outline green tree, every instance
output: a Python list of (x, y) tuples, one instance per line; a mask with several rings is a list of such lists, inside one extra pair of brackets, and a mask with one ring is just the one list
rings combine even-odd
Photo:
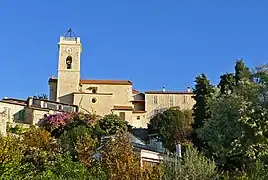
[[(78, 160), (80, 155), (79, 154), (81, 153), (77, 152), (80, 150), (78, 144), (81, 143), (88, 142), (92, 142), (93, 144), (87, 144), (87, 147), (83, 147), (88, 150), (91, 149), (92, 149), (92, 145), (93, 145), (94, 149), (97, 144), (97, 141), (92, 134), (91, 128), (89, 128), (85, 126), (79, 125), (81, 126), (74, 127), (65, 131), (64, 132), (59, 138), (59, 142), (61, 149), (63, 153), (69, 153), (73, 160)], [(87, 157), (82, 157), (85, 158)]]
[(234, 74), (232, 73), (227, 73), (221, 76), (220, 77), (220, 81), (218, 86), (220, 89), (221, 94), (226, 94), (232, 92), (235, 85), (235, 81)]
[(216, 99), (210, 105), (211, 112), (211, 117), (205, 122), (204, 126), (197, 131), (198, 136), (202, 141), (206, 142), (206, 146), (209, 148), (203, 149), (206, 155), (214, 158), (219, 166), (228, 169), (234, 169), (235, 167), (242, 166), (243, 163), (240, 162), (245, 159), (241, 157), (245, 154), (238, 152), (234, 152), (232, 144), (236, 138), (242, 137), (242, 124), (238, 121), (239, 117), (240, 104), (243, 98), (234, 94), (230, 94), (221, 96)]
[(158, 133), (162, 139), (163, 142), (165, 147), (170, 150), (173, 151), (175, 150), (175, 146), (179, 143), (184, 144), (188, 144), (190, 141), (190, 137), (192, 130), (192, 129), (191, 125), (193, 120), (192, 117), (192, 111), (190, 110), (182, 110), (170, 108), (162, 113), (160, 113), (153, 117), (150, 121), (148, 125), (148, 129), (149, 133)]
[(100, 130), (99, 134), (100, 136), (105, 135), (112, 135), (117, 133), (131, 131), (131, 127), (132, 128), (128, 123), (127, 121), (121, 120), (119, 116), (115, 114), (109, 114), (107, 115), (106, 115), (97, 122), (99, 123), (95, 126)]
[(251, 81), (252, 79), (252, 73), (250, 71), (248, 67), (246, 67), (243, 61), (243, 59), (239, 60), (236, 61), (235, 70), (235, 81), (236, 85), (240, 84), (243, 81), (247, 80)]
[(214, 88), (210, 83), (210, 82), (205, 75), (206, 74), (201, 74), (200, 76), (196, 77), (195, 83), (195, 88), (193, 92), (194, 94), (194, 98), (196, 102), (193, 108), (193, 115), (194, 119), (193, 126), (192, 124), (193, 130), (192, 139), (194, 144), (200, 149), (204, 144), (197, 136), (196, 132), (199, 128), (203, 127), (204, 123), (211, 117), (211, 111), (209, 107), (209, 103), (211, 100), (215, 92)]
[(208, 146), (212, 150), (212, 154), (217, 162), (225, 168), (230, 169), (239, 168), (239, 169), (243, 168), (247, 169), (250, 168), (256, 159), (266, 159), (268, 155), (268, 115), (267, 108), (268, 100), (267, 96), (268, 92), (267, 82), (268, 72), (263, 68), (256, 68), (256, 70), (251, 73), (252, 77), (251, 82), (246, 80), (236, 86), (233, 93), (226, 95), (214, 100), (210, 107), (212, 111), (211, 116), (199, 133), (199, 137), (206, 141)]
[(31, 174), (34, 176), (36, 176), (40, 174), (45, 171), (47, 166), (53, 165), (55, 161), (57, 156), (60, 152), (60, 150), (57, 141), (53, 140), (50, 133), (47, 131), (40, 128), (32, 127), (22, 135), (22, 143), (25, 147), (24, 157), (23, 158), (20, 165), (25, 167), (22, 172), (24, 174)]

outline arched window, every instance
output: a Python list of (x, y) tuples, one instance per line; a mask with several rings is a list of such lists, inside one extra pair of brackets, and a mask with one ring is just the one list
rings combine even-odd
[(70, 56), (69, 55), (66, 59), (66, 61), (67, 69), (71, 69), (72, 67), (72, 57)]

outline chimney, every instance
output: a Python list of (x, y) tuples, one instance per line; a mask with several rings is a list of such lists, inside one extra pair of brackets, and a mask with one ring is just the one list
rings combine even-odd
[(166, 90), (166, 88), (164, 86), (162, 89), (162, 92), (165, 92)]
[(187, 92), (190, 93), (191, 91), (190, 87), (188, 85), (187, 90)]
[(29, 97), (28, 100), (28, 106), (32, 106), (33, 104), (33, 97)]

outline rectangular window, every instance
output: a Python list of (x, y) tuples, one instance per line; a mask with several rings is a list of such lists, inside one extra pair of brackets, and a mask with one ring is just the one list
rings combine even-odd
[(172, 96), (169, 97), (169, 102), (170, 106), (174, 106), (174, 97)]
[(119, 116), (121, 120), (125, 120), (125, 112), (119, 112)]
[(140, 116), (137, 116), (137, 120), (140, 120)]
[(159, 97), (155, 96), (153, 98), (153, 104), (158, 104), (158, 98)]

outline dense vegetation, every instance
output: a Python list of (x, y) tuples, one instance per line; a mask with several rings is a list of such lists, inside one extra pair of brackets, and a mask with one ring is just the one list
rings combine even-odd
[[(170, 150), (174, 150), (174, 145), (178, 143), (195, 146), (203, 155), (210, 159), (213, 159), (217, 167), (218, 177), (234, 179), (268, 179), (268, 173), (267, 169), (268, 161), (268, 66), (264, 65), (258, 67), (251, 70), (246, 66), (242, 60), (238, 60), (235, 65), (234, 72), (224, 74), (220, 76), (220, 81), (218, 85), (212, 85), (204, 73), (199, 76), (195, 79), (194, 98), (196, 102), (193, 108), (192, 126), (189, 130), (189, 118), (185, 118), (185, 112), (181, 110), (172, 110), (170, 109), (163, 113), (156, 116), (150, 121), (149, 130), (160, 135), (163, 140), (165, 146)], [(189, 133), (190, 130), (192, 136), (182, 136), (183, 131)]]
[[(231, 179), (264, 180), (268, 178), (268, 66), (264, 65), (251, 70), (240, 60), (235, 63), (234, 72), (229, 72), (220, 76), (219, 84), (213, 86), (205, 74), (198, 75), (195, 80), (194, 97), (196, 103), (192, 110), (184, 110), (177, 108), (171, 108), (157, 115), (150, 120), (148, 127), (148, 133), (156, 133), (161, 137), (164, 146), (167, 150), (163, 156), (163, 160), (158, 166), (146, 164), (140, 165), (140, 160), (133, 148), (128, 133), (131, 129), (127, 122), (121, 121), (117, 115), (110, 114), (101, 118), (93, 114), (75, 113), (64, 113), (47, 116), (40, 120), (38, 126), (23, 130), (19, 127), (9, 128), (9, 134), (5, 137), (0, 137), (0, 179), (113, 179), (145, 180), (153, 179), (186, 179), (190, 180)], [(184, 146), (182, 159), (174, 151), (177, 143)], [(106, 141), (102, 140), (102, 136), (111, 137)]]

